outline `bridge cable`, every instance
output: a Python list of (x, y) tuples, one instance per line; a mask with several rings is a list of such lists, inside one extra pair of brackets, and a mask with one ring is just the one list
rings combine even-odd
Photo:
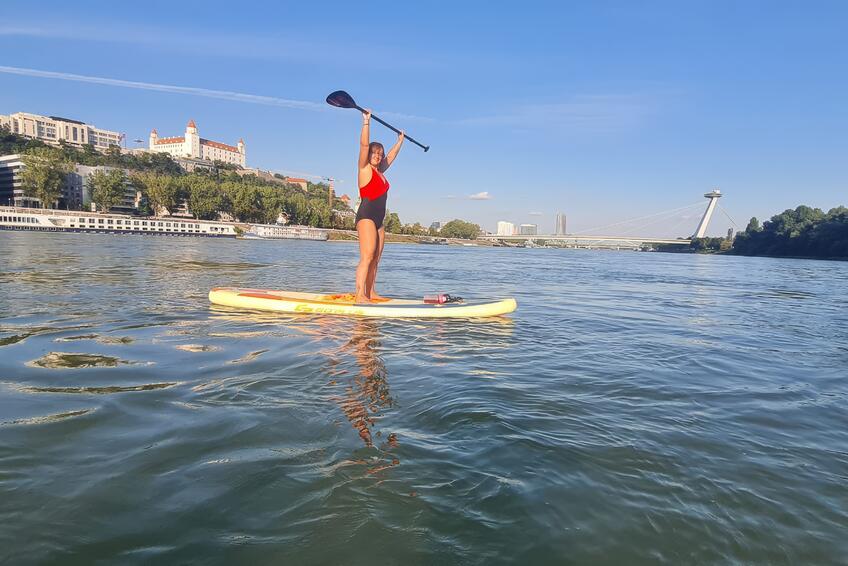
[[(649, 226), (654, 225), (660, 222), (670, 222), (675, 219), (675, 216), (670, 216), (667, 218), (658, 218), (647, 223), (638, 226), (634, 226), (630, 231), (632, 233), (646, 228)], [(686, 221), (692, 218), (684, 215), (669, 229), (671, 234), (679, 226), (685, 221)], [(700, 202), (699, 204), (696, 206), (700, 206)], [(673, 238), (675, 236), (669, 236)]]
[(739, 228), (737, 224), (727, 212), (721, 205), (718, 205), (718, 207), (725, 215), (730, 220), (734, 227)]
[[(669, 229), (672, 231), (677, 230), (680, 225), (685, 223), (687, 221), (691, 219), (686, 217), (681, 217), (681, 219)], [(692, 238), (691, 234), (690, 236), (687, 236), (683, 239), (690, 239)]]
[(697, 206), (703, 206), (702, 200), (698, 202), (674, 209), (672, 209), (649, 215), (634, 218), (606, 225), (596, 227), (580, 231), (573, 233), (576, 235), (584, 234), (590, 232), (605, 229), (627, 223), (659, 216), (675, 212), (683, 211), (683, 210)]

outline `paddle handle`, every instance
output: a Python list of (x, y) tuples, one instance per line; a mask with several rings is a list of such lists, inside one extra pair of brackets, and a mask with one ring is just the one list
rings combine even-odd
[[(390, 129), (396, 133), (401, 135), (401, 131), (381, 119), (372, 113), (371, 118)], [(413, 138), (405, 134), (404, 133), (404, 138), (419, 146), (426, 152), (429, 150), (429, 146), (425, 146)], [(364, 113), (367, 112), (362, 108), (357, 105), (354, 107)]]

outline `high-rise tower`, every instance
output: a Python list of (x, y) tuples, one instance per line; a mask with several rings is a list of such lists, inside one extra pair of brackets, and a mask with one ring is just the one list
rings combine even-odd
[(556, 216), (555, 235), (566, 235), (566, 215), (560, 211)]
[(720, 189), (716, 189), (711, 192), (703, 195), (707, 198), (710, 199), (706, 210), (701, 220), (693, 237), (696, 238), (700, 238), (704, 237), (712, 215), (717, 205), (718, 200), (722, 195)]

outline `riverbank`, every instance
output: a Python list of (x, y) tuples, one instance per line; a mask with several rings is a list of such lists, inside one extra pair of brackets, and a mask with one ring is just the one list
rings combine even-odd
[[(404, 234), (397, 234), (386, 232), (386, 243), (400, 243), (430, 245), (447, 245), (471, 247), (495, 247), (494, 242), (490, 242), (483, 240), (469, 240), (453, 238), (443, 238), (428, 236), (416, 236)], [(342, 230), (328, 229), (329, 241), (341, 242), (348, 241), (358, 241), (357, 232), (350, 230)]]

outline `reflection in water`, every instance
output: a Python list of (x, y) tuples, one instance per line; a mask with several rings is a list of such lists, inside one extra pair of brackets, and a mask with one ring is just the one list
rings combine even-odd
[[(471, 365), (470, 374), (496, 379), (504, 375), (504, 354), (513, 345), (514, 321), (507, 316), (476, 320), (390, 320), (248, 311), (212, 305), (210, 309), (216, 336), (239, 339), (244, 338), (271, 337), (275, 340), (293, 336), (308, 337), (313, 344), (308, 350), (326, 359), (320, 372), (325, 375), (333, 392), (327, 399), (336, 404), (366, 447), (377, 451), (367, 458), (356, 457), (345, 463), (365, 466), (367, 474), (375, 474), (400, 464), (394, 452), (398, 445), (397, 433), (380, 429), (380, 419), (397, 406), (397, 399), (392, 395), (388, 369), (384, 356), (389, 343), (393, 356), (411, 359), (413, 364), (422, 364), (429, 367), (449, 365), (457, 360)], [(251, 352), (231, 363), (250, 362), (267, 352), (267, 348)]]
[(70, 369), (96, 367), (116, 367), (120, 365), (132, 364), (133, 362), (122, 360), (116, 357), (96, 354), (73, 353), (57, 352), (50, 352), (39, 358), (30, 362), (26, 365), (54, 369)]
[(89, 387), (38, 387), (34, 386), (26, 387), (20, 387), (21, 391), (33, 393), (55, 393), (78, 394), (105, 394), (147, 391), (170, 388), (178, 384), (175, 382), (165, 382), (161, 383), (156, 383), (128, 386), (111, 386)]
[(8, 421), (0, 421), (0, 425), (35, 425), (48, 423), (61, 420), (85, 415), (95, 410), (96, 409), (83, 409), (81, 410), (71, 411), (43, 416), (19, 419)]
[[(346, 416), (367, 446), (371, 447), (373, 443), (372, 429), (377, 419), (380, 409), (391, 407), (393, 403), (389, 393), (388, 375), (386, 366), (379, 352), (381, 344), (379, 330), (376, 322), (364, 319), (359, 319), (354, 322), (352, 335), (350, 341), (342, 347), (342, 353), (352, 353), (358, 367), (357, 375), (346, 385), (344, 398), (338, 400), (339, 404)], [(389, 444), (395, 443), (395, 435), (389, 434)]]

